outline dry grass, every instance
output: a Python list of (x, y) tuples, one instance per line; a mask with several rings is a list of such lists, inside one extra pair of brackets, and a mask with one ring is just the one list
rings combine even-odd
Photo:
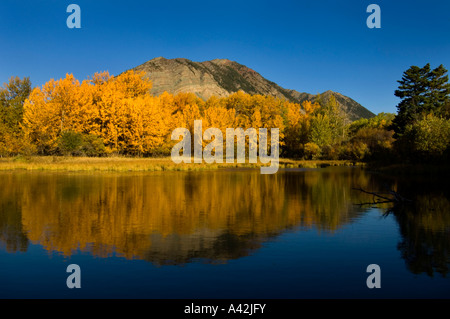
[[(0, 171), (22, 170), (33, 171), (49, 171), (112, 172), (134, 172), (157, 171), (190, 171), (225, 168), (258, 168), (264, 164), (245, 163), (241, 164), (235, 163), (216, 163), (212, 164), (204, 163), (193, 163), (189, 164), (183, 163), (177, 164), (172, 161), (170, 157), (158, 158), (141, 158), (119, 157), (71, 157), (49, 156), (36, 156), (34, 157), (26, 157), (0, 158)], [(341, 166), (360, 165), (349, 161), (302, 161), (287, 159), (280, 159), (279, 168), (315, 168), (327, 166)]]

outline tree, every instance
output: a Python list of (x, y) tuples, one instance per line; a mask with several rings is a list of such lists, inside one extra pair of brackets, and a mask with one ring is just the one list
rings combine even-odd
[(441, 158), (446, 151), (450, 150), (450, 120), (439, 117), (432, 114), (428, 114), (421, 119), (414, 122), (406, 126), (404, 135), (410, 142), (411, 147), (407, 151), (416, 158), (426, 161), (429, 160), (436, 160)]
[(310, 122), (308, 141), (313, 143), (320, 147), (320, 150), (323, 157), (328, 158), (336, 158), (337, 156), (336, 146), (340, 144), (344, 139), (346, 134), (345, 119), (342, 111), (339, 107), (338, 103), (332, 94), (325, 103), (320, 97), (321, 105), (314, 112)]
[(319, 97), (320, 103), (320, 108), (317, 108), (313, 115), (319, 116), (320, 115), (324, 118), (328, 118), (330, 129), (331, 127), (331, 143), (335, 144), (339, 142), (344, 139), (345, 135), (345, 116), (343, 112), (340, 108), (335, 96), (331, 93), (327, 101), (323, 101), (323, 97)]
[(2, 124), (6, 125), (10, 128), (15, 130), (19, 130), (19, 123), (21, 122), (23, 115), (23, 104), (25, 100), (29, 95), (31, 91), (31, 83), (28, 77), (26, 77), (22, 80), (18, 77), (11, 77), (8, 83), (5, 83), (4, 88), (0, 88), (0, 116)]
[(357, 131), (347, 143), (347, 152), (351, 159), (362, 160), (386, 160), (390, 158), (394, 140), (393, 137), (393, 131), (390, 131), (382, 127), (370, 126), (365, 126)]
[(23, 118), (23, 104), (31, 92), (31, 83), (28, 76), (21, 80), (19, 77), (11, 77), (8, 83), (5, 83), (3, 88), (0, 88), (0, 155), (4, 154), (6, 155), (17, 154), (23, 145), (22, 140), (22, 133), (21, 126)]
[(83, 137), (81, 133), (78, 133), (70, 131), (64, 131), (58, 141), (58, 146), (59, 152), (63, 155), (81, 155), (81, 151), (83, 144)]
[(440, 116), (442, 112), (442, 108), (450, 103), (450, 83), (448, 83), (449, 78), (448, 75), (445, 75), (447, 71), (442, 64), (440, 66), (433, 70), (429, 72), (428, 76), (429, 84), (429, 90), (425, 93), (426, 101), (426, 107), (431, 110), (436, 110)]
[(333, 139), (333, 133), (331, 124), (330, 119), (328, 115), (318, 113), (311, 121), (309, 136), (309, 141), (317, 145), (322, 149), (327, 146), (331, 146)]
[(300, 104), (286, 102), (285, 123), (285, 146), (283, 150), (283, 155), (294, 157), (298, 157), (300, 156), (304, 146), (303, 146), (306, 140), (306, 134), (303, 134), (302, 125), (304, 123), (307, 116), (306, 111), (302, 110)]
[(76, 132), (70, 131), (64, 131), (58, 140), (58, 151), (60, 155), (71, 156), (103, 156), (106, 152), (105, 147), (101, 138), (91, 134), (84, 134)]
[(388, 113), (380, 113), (371, 119), (359, 119), (351, 123), (348, 128), (349, 138), (343, 145), (341, 149), (341, 157), (343, 158), (357, 160), (389, 160), (393, 155), (392, 151), (394, 142), (393, 131), (389, 129), (396, 114)]
[(392, 126), (392, 122), (396, 115), (392, 113), (387, 113), (381, 112), (374, 117), (369, 119), (363, 118), (357, 120), (352, 122), (349, 126), (348, 131), (349, 129), (349, 134), (353, 135), (361, 129), (366, 128), (374, 128), (387, 129)]
[(401, 137), (403, 134), (407, 125), (418, 119), (424, 114), (432, 113), (437, 114), (444, 112), (445, 105), (449, 103), (450, 99), (450, 85), (448, 82), (448, 75), (444, 75), (447, 71), (442, 65), (432, 70), (429, 63), (422, 67), (412, 66), (404, 72), (402, 80), (398, 81), (400, 85), (395, 92), (395, 96), (399, 97), (402, 101), (397, 105), (398, 113), (393, 122), (393, 126), (396, 138)]
[(38, 152), (42, 154), (50, 154), (56, 151), (58, 137), (65, 131), (79, 131), (81, 126), (85, 124), (85, 118), (80, 116), (81, 107), (84, 103), (85, 94), (80, 94), (80, 83), (70, 74), (66, 74), (66, 78), (55, 81), (53, 79), (43, 85), (42, 88), (36, 87), (30, 94), (29, 98), (25, 100), (23, 117), (24, 131), (27, 139), (37, 146)]

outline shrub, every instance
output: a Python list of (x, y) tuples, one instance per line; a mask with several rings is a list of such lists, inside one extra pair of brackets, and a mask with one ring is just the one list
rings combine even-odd
[(450, 146), (450, 120), (436, 116), (432, 114), (428, 114), (420, 119), (406, 126), (404, 135), (400, 143), (402, 144), (403, 150), (407, 150), (412, 156), (418, 156), (423, 161), (433, 160), (438, 159), (443, 156)]
[(317, 159), (320, 155), (321, 151), (319, 146), (316, 144), (312, 142), (305, 144), (304, 149), (304, 155), (306, 159)]
[(96, 136), (91, 134), (87, 135), (80, 133), (71, 131), (67, 131), (62, 134), (58, 140), (58, 150), (59, 154), (67, 156), (102, 156), (106, 153), (106, 149), (102, 139)]
[(83, 143), (83, 137), (81, 133), (74, 132), (70, 131), (67, 131), (62, 133), (58, 140), (58, 150), (61, 155), (81, 155), (81, 151)]
[(90, 134), (88, 135), (84, 135), (83, 138), (83, 142), (82, 151), (84, 155), (92, 157), (97, 156), (104, 156), (106, 153), (106, 148), (101, 138), (95, 135)]

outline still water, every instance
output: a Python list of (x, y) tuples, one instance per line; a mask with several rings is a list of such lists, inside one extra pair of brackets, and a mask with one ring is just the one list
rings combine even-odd
[[(116, 174), (101, 173), (95, 174), (35, 172), (0, 172), (0, 298), (290, 298), (450, 298), (449, 266), (450, 262), (450, 197), (448, 189), (426, 180), (401, 180), (368, 172), (359, 168), (283, 169), (273, 175), (261, 175), (259, 170), (225, 170), (194, 172), (172, 172)], [(370, 205), (374, 198), (353, 188), (375, 191), (394, 190), (413, 202), (392, 210), (392, 204)], [(69, 264), (78, 264), (81, 270), (81, 288), (69, 289), (66, 284)], [(368, 289), (366, 282), (369, 264), (379, 264), (381, 288)]]

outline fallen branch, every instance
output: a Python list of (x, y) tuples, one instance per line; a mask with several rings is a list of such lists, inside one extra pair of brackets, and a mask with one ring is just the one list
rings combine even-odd
[(370, 205), (374, 205), (386, 203), (392, 203), (392, 201), (391, 200), (388, 200), (384, 201), (379, 201), (367, 202), (356, 204), (355, 205), (363, 206)]
[[(352, 189), (357, 190), (367, 194), (373, 195), (373, 201), (364, 203), (357, 204), (355, 204), (360, 206), (369, 205), (374, 205), (386, 203), (392, 203), (396, 204), (408, 202), (411, 202), (411, 200), (405, 198), (396, 192), (392, 190), (390, 190), (387, 192), (372, 192), (365, 190), (361, 188), (354, 188)], [(394, 196), (392, 197), (387, 197), (383, 195), (388, 194)], [(381, 200), (376, 200), (376, 198), (379, 199), (383, 199)]]
[(361, 188), (354, 188), (352, 189), (357, 190), (367, 194), (370, 194), (376, 197), (384, 199), (388, 202), (390, 202), (394, 201), (394, 199), (379, 195), (381, 194), (379, 193), (371, 192), (364, 190)]

